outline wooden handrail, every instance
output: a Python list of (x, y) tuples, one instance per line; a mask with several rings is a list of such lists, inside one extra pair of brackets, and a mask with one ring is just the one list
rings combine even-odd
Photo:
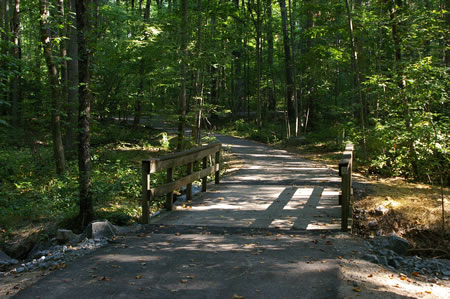
[[(146, 160), (142, 160), (142, 222), (146, 224), (149, 222), (149, 204), (154, 198), (166, 194), (166, 202), (165, 206), (167, 210), (173, 210), (173, 191), (186, 185), (186, 196), (189, 201), (192, 197), (192, 182), (202, 178), (202, 192), (206, 191), (207, 176), (215, 172), (215, 183), (219, 185), (220, 179), (220, 163), (221, 143), (214, 143), (209, 145), (204, 146), (181, 152), (171, 154), (164, 156)], [(167, 178), (166, 183), (160, 186), (151, 188), (150, 183), (150, 174), (161, 170), (167, 170)], [(186, 166), (186, 175), (174, 181), (173, 178), (173, 168), (178, 166)], [(202, 169), (193, 173), (193, 163), (202, 159)], [(208, 157), (215, 154), (215, 161), (213, 165), (207, 166)]]
[(341, 206), (341, 230), (345, 232), (348, 231), (348, 219), (352, 214), (350, 210), (351, 208), (352, 184), (352, 174), (353, 154), (354, 148), (353, 144), (347, 144), (344, 151), (343, 155), (339, 163), (339, 174), (342, 178), (341, 187), (341, 194), (339, 198), (339, 203)]

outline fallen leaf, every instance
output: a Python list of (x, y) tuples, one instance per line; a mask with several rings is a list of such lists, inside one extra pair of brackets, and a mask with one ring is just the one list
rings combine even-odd
[(110, 267), (115, 268), (120, 268), (120, 266), (118, 265), (113, 265)]
[(420, 273), (416, 271), (417, 272), (412, 272), (412, 275), (416, 277), (419, 277), (420, 275)]
[(369, 278), (374, 276), (371, 274), (368, 275)]
[(182, 283), (186, 283), (189, 281), (186, 279), (181, 279), (180, 282)]
[(358, 287), (354, 287), (352, 290), (355, 292), (361, 292), (361, 289)]
[(178, 232), (174, 235), (179, 236), (182, 234)]
[(432, 291), (425, 291), (425, 293), (430, 294), (432, 294)]
[(186, 278), (189, 279), (193, 279), (197, 276), (193, 275), (187, 275)]
[(237, 294), (234, 294), (232, 298), (233, 299), (244, 299), (244, 297)]
[(102, 277), (98, 280), (103, 281), (110, 281), (110, 278), (109, 278), (105, 276)]
[(136, 279), (142, 279), (143, 277), (143, 275), (138, 275), (137, 274)]

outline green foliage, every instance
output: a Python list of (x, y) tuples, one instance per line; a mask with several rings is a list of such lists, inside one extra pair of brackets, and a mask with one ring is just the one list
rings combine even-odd
[(371, 166), (379, 172), (401, 175), (423, 180), (438, 175), (442, 171), (448, 174), (450, 167), (448, 155), (449, 151), (449, 139), (450, 133), (448, 116), (450, 112), (448, 102), (449, 79), (446, 69), (433, 64), (431, 57), (427, 57), (416, 62), (406, 65), (402, 74), (393, 78), (386, 78), (375, 76), (366, 84), (367, 88), (373, 88), (382, 100), (382, 110), (371, 135), (371, 146), (369, 151), (373, 157)]

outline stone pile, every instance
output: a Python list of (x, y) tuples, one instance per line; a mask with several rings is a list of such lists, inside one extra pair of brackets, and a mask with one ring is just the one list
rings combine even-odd
[[(67, 263), (72, 261), (76, 258), (82, 256), (95, 249), (105, 246), (113, 238), (119, 234), (131, 232), (136, 232), (140, 230), (142, 226), (138, 225), (130, 227), (117, 227), (106, 221), (95, 221), (90, 223), (83, 233), (78, 235), (69, 230), (62, 229), (57, 232), (56, 237), (51, 240), (46, 246), (38, 245), (28, 254), (28, 258), (21, 263), (14, 259), (9, 258), (7, 255), (0, 251), (0, 269), (9, 269), (8, 271), (0, 272), (0, 278), (11, 274), (15, 274), (40, 269), (60, 269), (66, 267)], [(16, 267), (10, 270), (11, 266)]]
[(408, 241), (397, 236), (392, 235), (385, 237), (378, 237), (366, 243), (371, 251), (371, 253), (364, 254), (364, 259), (387, 267), (394, 271), (406, 274), (412, 274), (416, 276), (421, 275), (447, 280), (450, 280), (450, 260), (442, 259), (421, 258), (417, 256), (405, 256), (410, 245)]

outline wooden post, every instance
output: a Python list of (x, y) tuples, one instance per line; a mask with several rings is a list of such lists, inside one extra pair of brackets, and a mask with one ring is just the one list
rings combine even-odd
[(215, 184), (219, 184), (220, 182), (220, 158), (221, 150), (219, 147), (219, 149), (215, 154), (215, 165), (216, 169), (215, 174)]
[(150, 190), (150, 161), (147, 160), (143, 160), (142, 163), (142, 216), (141, 220), (143, 224), (148, 224), (149, 222), (149, 212)]
[[(202, 178), (202, 192), (206, 192), (207, 188), (207, 176)], [(204, 158), (203, 156), (202, 163), (202, 169), (206, 169), (207, 167), (207, 158), (208, 158), (206, 155)]]
[[(192, 182), (188, 184), (187, 183), (186, 190), (186, 198), (188, 201), (192, 200)], [(187, 164), (187, 175), (188, 175), (192, 174), (193, 168), (193, 164), (192, 162)]]
[[(166, 196), (166, 209), (169, 211), (173, 210), (173, 191), (169, 192), (168, 192)], [(168, 168), (167, 171), (167, 183), (169, 183), (173, 181), (173, 168)]]
[(344, 233), (348, 231), (348, 227), (349, 205), (350, 196), (349, 175), (349, 168), (347, 167), (343, 167), (341, 168), (342, 180), (342, 196), (341, 217), (341, 229)]

